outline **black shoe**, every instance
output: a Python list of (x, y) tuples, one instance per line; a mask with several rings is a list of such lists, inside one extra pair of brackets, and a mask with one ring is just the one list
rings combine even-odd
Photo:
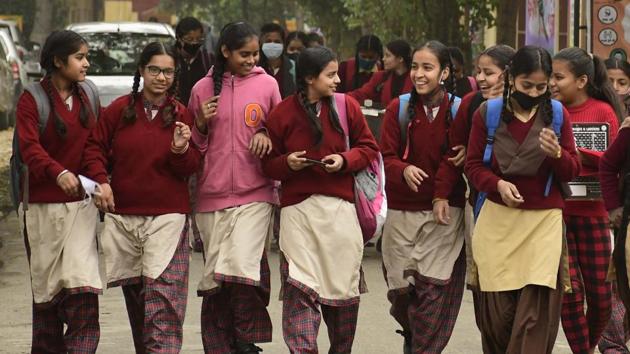
[(252, 343), (240, 342), (237, 341), (235, 345), (235, 354), (255, 354), (259, 353), (263, 351), (262, 348), (261, 348), (257, 346)]
[(396, 330), (396, 332), (404, 337), (404, 341), (403, 352), (405, 354), (412, 354), (412, 336), (410, 332), (409, 331), (401, 330)]

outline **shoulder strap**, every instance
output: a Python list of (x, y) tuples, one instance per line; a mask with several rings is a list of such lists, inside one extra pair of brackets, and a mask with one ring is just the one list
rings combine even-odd
[(98, 119), (99, 114), (100, 110), (100, 101), (97, 87), (91, 80), (87, 79), (79, 83), (80, 87), (82, 87), (86, 94), (90, 103), (90, 106), (94, 115), (95, 119), (99, 120)]
[(552, 121), (552, 127), (556, 135), (560, 138), (562, 125), (563, 125), (563, 106), (561, 102), (557, 100), (553, 99), (551, 100), (552, 106), (552, 110), (553, 114)]
[(39, 119), (39, 131), (41, 135), (46, 127), (49, 118), (50, 112), (50, 103), (47, 95), (42, 86), (40, 82), (35, 82), (33, 83), (27, 84), (24, 90), (29, 92), (32, 95), (36, 102)]
[[(461, 103), (461, 98), (456, 96), (455, 96), (453, 100), (453, 104), (451, 106), (451, 111), (452, 117), (454, 120), (456, 116), (460, 105)], [(448, 96), (449, 98), (449, 103), (452, 96), (449, 92)]]
[(495, 134), (500, 122), (500, 118), (503, 105), (503, 98), (495, 98), (487, 101), (487, 108), (485, 120), (486, 125), (487, 129), (487, 141), (483, 157), (483, 161), (486, 166), (490, 166), (491, 162), (492, 153)]
[(333, 108), (337, 113), (341, 127), (344, 132), (347, 150), (351, 149), (350, 148), (349, 131), (349, 123), (347, 117), (346, 103), (346, 99), (345, 94), (341, 93), (335, 93), (332, 102)]
[(407, 137), (408, 119), (409, 121), (408, 113), (408, 109), (410, 98), (410, 94), (408, 93), (399, 96), (399, 104), (398, 119), (400, 130), (401, 140), (401, 146), (405, 146)]
[[(289, 72), (292, 78), (293, 82), (296, 82), (296, 66), (295, 61), (294, 61), (291, 59), (289, 59), (289, 62), (291, 66), (289, 70)], [(344, 100), (345, 102), (345, 97)]]

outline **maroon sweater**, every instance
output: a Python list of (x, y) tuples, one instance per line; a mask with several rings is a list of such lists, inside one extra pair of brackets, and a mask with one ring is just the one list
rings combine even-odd
[[(475, 111), (469, 142), (465, 167), (466, 174), (475, 188), (480, 191), (487, 192), (489, 199), (496, 203), (504, 204), (497, 189), (497, 183), (502, 179), (514, 184), (525, 200), (518, 208), (525, 209), (539, 209), (564, 208), (564, 202), (558, 183), (553, 183), (549, 196), (545, 197), (544, 192), (549, 175), (553, 170), (555, 182), (569, 182), (577, 176), (581, 167), (578, 159), (568, 112), (564, 109), (564, 123), (561, 129), (561, 137), (560, 144), (562, 148), (562, 153), (559, 159), (547, 157), (538, 170), (538, 174), (534, 176), (504, 175), (500, 171), (496, 157), (493, 153), (491, 168), (487, 168), (483, 162), (483, 156), (486, 144), (487, 130), (484, 117), (482, 117), (479, 110)], [(508, 130), (518, 143), (523, 142), (533, 124), (534, 118), (524, 123), (514, 117), (508, 125)], [(511, 115), (510, 111), (505, 113)]]
[[(434, 198), (441, 198), (448, 199), (451, 206), (464, 208), (466, 185), (461, 173), (455, 175), (454, 184), (438, 183), (436, 177), (441, 166), (451, 163), (445, 160), (455, 154), (449, 151), (444, 152), (443, 146), (446, 142), (447, 134), (446, 113), (448, 109), (448, 96), (445, 95), (437, 115), (431, 124), (427, 119), (424, 108), (420, 102), (416, 103), (414, 117), (407, 133), (410, 148), (407, 160), (402, 161), (401, 134), (398, 118), (399, 99), (394, 99), (387, 109), (385, 115), (382, 129), (381, 142), (381, 148), (383, 155), (387, 180), (386, 187), (389, 208), (400, 210), (421, 211), (433, 209), (432, 202)], [(417, 192), (413, 192), (406, 183), (403, 174), (405, 168), (410, 165), (416, 165), (430, 176), (422, 182)]]
[[(67, 196), (57, 184), (56, 179), (61, 172), (66, 169), (78, 175), (86, 142), (91, 128), (95, 125), (93, 116), (90, 122), (90, 128), (84, 128), (79, 120), (80, 112), (80, 103), (77, 95), (73, 96), (72, 110), (69, 112), (56, 89), (51, 89), (55, 109), (65, 124), (67, 131), (65, 138), (60, 137), (54, 127), (54, 118), (52, 111), (47, 124), (41, 136), (39, 130), (39, 117), (35, 100), (30, 93), (24, 92), (18, 101), (16, 126), (20, 151), (23, 160), (29, 169), (29, 203), (60, 203), (80, 200), (82, 198), (74, 198)], [(45, 79), (42, 84), (46, 90), (49, 88), (50, 82)], [(84, 103), (89, 101), (84, 95)]]
[[(300, 104), (297, 95), (293, 95), (281, 102), (269, 115), (265, 123), (273, 145), (273, 152), (263, 159), (263, 170), (269, 177), (282, 182), (281, 205), (284, 207), (296, 204), (315, 194), (337, 197), (354, 203), (353, 173), (364, 169), (377, 156), (378, 146), (368, 127), (357, 101), (346, 95), (346, 109), (350, 134), (350, 150), (346, 151), (345, 137), (333, 127), (328, 117), (330, 108), (327, 99), (322, 105), (320, 114), (323, 137), (321, 143), (317, 146), (314, 134), (306, 113)], [(296, 172), (289, 168), (286, 157), (295, 151), (307, 151), (306, 157), (319, 160), (330, 154), (340, 154), (344, 159), (344, 167), (338, 173), (327, 173), (322, 167), (315, 165)]]
[(601, 188), (606, 210), (612, 210), (623, 206), (621, 191), (619, 190), (620, 174), (629, 157), (630, 141), (630, 128), (622, 128), (619, 132), (617, 137), (600, 159), (599, 171)]
[[(379, 71), (374, 73), (368, 82), (359, 88), (348, 93), (351, 96), (361, 103), (367, 99), (380, 103), (384, 107), (388, 106), (392, 100), (402, 94), (410, 92), (413, 88), (413, 84), (410, 77), (409, 72), (405, 72), (402, 76), (398, 76), (395, 72)], [(398, 91), (394, 92), (395, 80), (399, 84)]]
[[(171, 101), (167, 100), (153, 120), (147, 119), (140, 93), (136, 100), (136, 121), (130, 125), (122, 121), (123, 112), (131, 100), (131, 95), (122, 96), (110, 104), (101, 116), (97, 126), (91, 134), (86, 147), (83, 165), (86, 175), (100, 183), (108, 183), (108, 172), (107, 167), (111, 165), (111, 186), (114, 194), (116, 214), (157, 215), (171, 213), (190, 213), (188, 185), (188, 177), (199, 169), (200, 154), (191, 143), (185, 154), (175, 154), (170, 151), (175, 124), (163, 127), (162, 110)], [(177, 119), (191, 126), (194, 120), (184, 105), (176, 102)]]

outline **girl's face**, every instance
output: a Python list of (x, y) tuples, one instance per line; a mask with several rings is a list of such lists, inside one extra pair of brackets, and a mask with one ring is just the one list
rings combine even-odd
[(171, 56), (164, 54), (154, 55), (146, 66), (140, 69), (140, 73), (144, 81), (144, 86), (143, 90), (154, 96), (164, 96), (173, 83), (175, 74), (175, 61)]
[(338, 62), (335, 60), (328, 63), (327, 65), (317, 77), (307, 77), (306, 81), (312, 93), (313, 93), (318, 97), (328, 97), (333, 95), (337, 87), (341, 81), (338, 75)]
[(379, 57), (378, 53), (376, 51), (370, 50), (360, 50), (358, 53), (359, 58), (368, 61), (374, 61), (374, 62), (378, 61)]
[(630, 78), (625, 74), (623, 70), (619, 69), (608, 69), (607, 71), (608, 75), (613, 87), (617, 94), (622, 96), (628, 94), (630, 90)]
[(54, 63), (58, 70), (57, 72), (66, 79), (71, 82), (80, 82), (85, 80), (87, 71), (90, 65), (87, 58), (88, 50), (88, 45), (82, 44), (78, 51), (68, 56), (65, 63), (58, 58), (54, 58)]
[(262, 36), (262, 43), (276, 43), (283, 44), (283, 40), (281, 34), (277, 32), (270, 32), (263, 35)]
[(552, 97), (566, 104), (574, 101), (585, 88), (588, 80), (585, 74), (577, 78), (570, 69), (570, 64), (564, 60), (553, 60), (553, 71), (551, 79), (549, 81)]
[(476, 79), (483, 97), (486, 99), (494, 97), (497, 92), (502, 91), (504, 84), (504, 74), (502, 69), (496, 65), (493, 59), (487, 55), (481, 55), (477, 61), (477, 72)]
[(287, 47), (286, 51), (288, 54), (299, 53), (305, 48), (304, 44), (300, 39), (296, 38), (294, 38), (294, 39), (290, 41), (288, 46)]
[(403, 62), (402, 58), (396, 56), (386, 48), (384, 50), (383, 63), (385, 71), (386, 70), (393, 70), (397, 69), (399, 65)]
[(412, 63), (410, 73), (411, 80), (414, 84), (416, 92), (420, 95), (425, 95), (433, 93), (440, 86), (440, 82), (447, 79), (450, 73), (448, 68), (441, 69), (438, 59), (427, 47), (413, 53)]
[(545, 72), (540, 69), (530, 74), (520, 74), (511, 82), (511, 86), (514, 90), (519, 91), (532, 97), (537, 97), (543, 95), (547, 91), (549, 78), (545, 73)]
[(221, 50), (223, 55), (226, 59), (227, 67), (230, 72), (238, 76), (245, 76), (249, 74), (259, 61), (259, 42), (257, 37), (251, 37), (241, 48), (231, 51), (224, 45)]

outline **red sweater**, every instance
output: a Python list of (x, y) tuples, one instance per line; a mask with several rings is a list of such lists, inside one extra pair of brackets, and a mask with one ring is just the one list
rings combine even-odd
[[(280, 103), (270, 114), (265, 123), (273, 145), (273, 152), (263, 159), (263, 170), (269, 177), (282, 182), (281, 205), (284, 207), (296, 204), (315, 194), (331, 196), (354, 202), (353, 173), (364, 169), (377, 155), (378, 147), (357, 102), (346, 95), (346, 110), (350, 132), (350, 150), (346, 151), (345, 136), (334, 129), (328, 117), (329, 105), (326, 99), (320, 113), (323, 136), (320, 146), (316, 146), (315, 138), (306, 113), (300, 104), (295, 94)], [(292, 152), (307, 150), (306, 157), (319, 160), (327, 155), (336, 153), (342, 155), (345, 163), (343, 169), (336, 173), (327, 173), (322, 167), (315, 165), (299, 171), (292, 171), (287, 164), (287, 156)]]
[[(170, 151), (175, 125), (163, 127), (162, 112), (163, 108), (170, 103), (168, 99), (162, 107), (154, 119), (150, 121), (146, 116), (140, 93), (136, 100), (136, 121), (131, 126), (122, 121), (123, 113), (130, 101), (131, 95), (122, 96), (110, 104), (101, 116), (97, 126), (91, 134), (86, 148), (83, 165), (86, 175), (100, 183), (108, 183), (108, 166), (111, 166), (111, 185), (114, 195), (116, 213), (134, 215), (158, 215), (170, 213), (190, 213), (188, 185), (188, 177), (199, 169), (200, 154), (191, 143), (185, 154), (175, 154)], [(184, 105), (176, 102), (177, 120), (192, 126), (194, 120)]]
[[(35, 100), (30, 93), (24, 92), (18, 101), (16, 126), (20, 151), (23, 160), (29, 169), (29, 203), (60, 203), (76, 201), (81, 199), (67, 196), (57, 184), (56, 179), (61, 172), (66, 169), (78, 175), (85, 146), (91, 127), (95, 126), (91, 117), (90, 129), (83, 127), (79, 120), (80, 112), (80, 103), (77, 95), (73, 96), (72, 110), (68, 111), (57, 90), (51, 89), (55, 110), (64, 122), (68, 133), (64, 139), (59, 136), (54, 127), (54, 117), (51, 111), (47, 125), (41, 136), (39, 130), (39, 117)], [(46, 91), (49, 87), (50, 83), (46, 80), (41, 82)], [(88, 103), (88, 99), (84, 96), (84, 102)]]
[[(420, 102), (416, 103), (415, 110), (415, 116), (406, 135), (410, 145), (408, 158), (404, 162), (401, 158), (401, 133), (398, 119), (399, 99), (394, 99), (386, 111), (383, 124), (381, 140), (381, 148), (383, 155), (387, 180), (386, 187), (388, 198), (388, 206), (397, 210), (423, 211), (433, 209), (432, 202), (434, 198), (441, 198), (448, 199), (451, 206), (458, 207), (464, 207), (466, 186), (461, 171), (455, 178), (454, 186), (451, 190), (446, 183), (438, 183), (438, 174), (440, 169), (449, 169), (445, 165), (451, 163), (445, 160), (454, 155), (450, 152), (443, 153), (443, 146), (446, 142), (447, 129), (446, 120), (446, 113), (448, 109), (448, 96), (445, 95), (437, 115), (432, 123), (428, 121), (424, 108)], [(419, 187), (417, 192), (413, 192), (408, 186), (403, 176), (404, 169), (410, 165), (416, 165), (429, 175)]]
[(629, 157), (630, 141), (630, 128), (622, 128), (619, 132), (617, 137), (600, 159), (599, 170), (601, 188), (606, 210), (612, 210), (623, 206), (623, 202), (620, 189), (619, 191), (620, 174)]
[[(383, 107), (387, 107), (392, 100), (401, 94), (410, 92), (413, 87), (409, 72), (407, 72), (400, 76), (393, 72), (384, 71), (380, 71), (373, 74), (369, 81), (358, 89), (347, 93), (361, 103), (367, 99), (380, 103)], [(400, 88), (400, 92), (393, 92), (394, 80), (402, 80), (402, 84)]]
[[(356, 62), (355, 58), (351, 58), (347, 60), (340, 63), (338, 72), (341, 82), (337, 89), (337, 92), (349, 92), (353, 90), (361, 87), (368, 82), (375, 72), (367, 72), (359, 71), (358, 75), (358, 79), (357, 86), (353, 87), (356, 68)], [(380, 64), (377, 64), (379, 69), (380, 71)]]
[[(590, 98), (579, 106), (571, 107), (567, 107), (570, 117), (571, 123), (609, 123), (609, 142), (613, 142), (617, 135), (619, 127), (619, 123), (614, 111), (608, 103), (592, 98)], [(608, 215), (603, 201), (575, 201), (568, 200), (564, 211), (564, 215), (596, 217), (604, 217)]]
[[(578, 159), (571, 127), (568, 117), (568, 112), (564, 109), (564, 123), (561, 129), (561, 137), (560, 144), (562, 148), (562, 153), (559, 159), (547, 157), (541, 165), (536, 176), (503, 175), (500, 170), (494, 153), (490, 169), (483, 164), (483, 156), (486, 144), (487, 134), (485, 119), (478, 110), (474, 113), (472, 130), (470, 136), (465, 167), (465, 172), (472, 184), (479, 191), (487, 192), (489, 199), (496, 203), (504, 204), (497, 189), (497, 183), (502, 179), (514, 184), (524, 199), (524, 203), (518, 207), (524, 209), (539, 209), (564, 208), (564, 201), (558, 183), (553, 183), (549, 195), (545, 198), (544, 193), (549, 175), (553, 171), (555, 182), (569, 182), (577, 176), (581, 167)], [(508, 125), (508, 130), (517, 142), (522, 143), (533, 124), (533, 118), (525, 124), (514, 117)]]

